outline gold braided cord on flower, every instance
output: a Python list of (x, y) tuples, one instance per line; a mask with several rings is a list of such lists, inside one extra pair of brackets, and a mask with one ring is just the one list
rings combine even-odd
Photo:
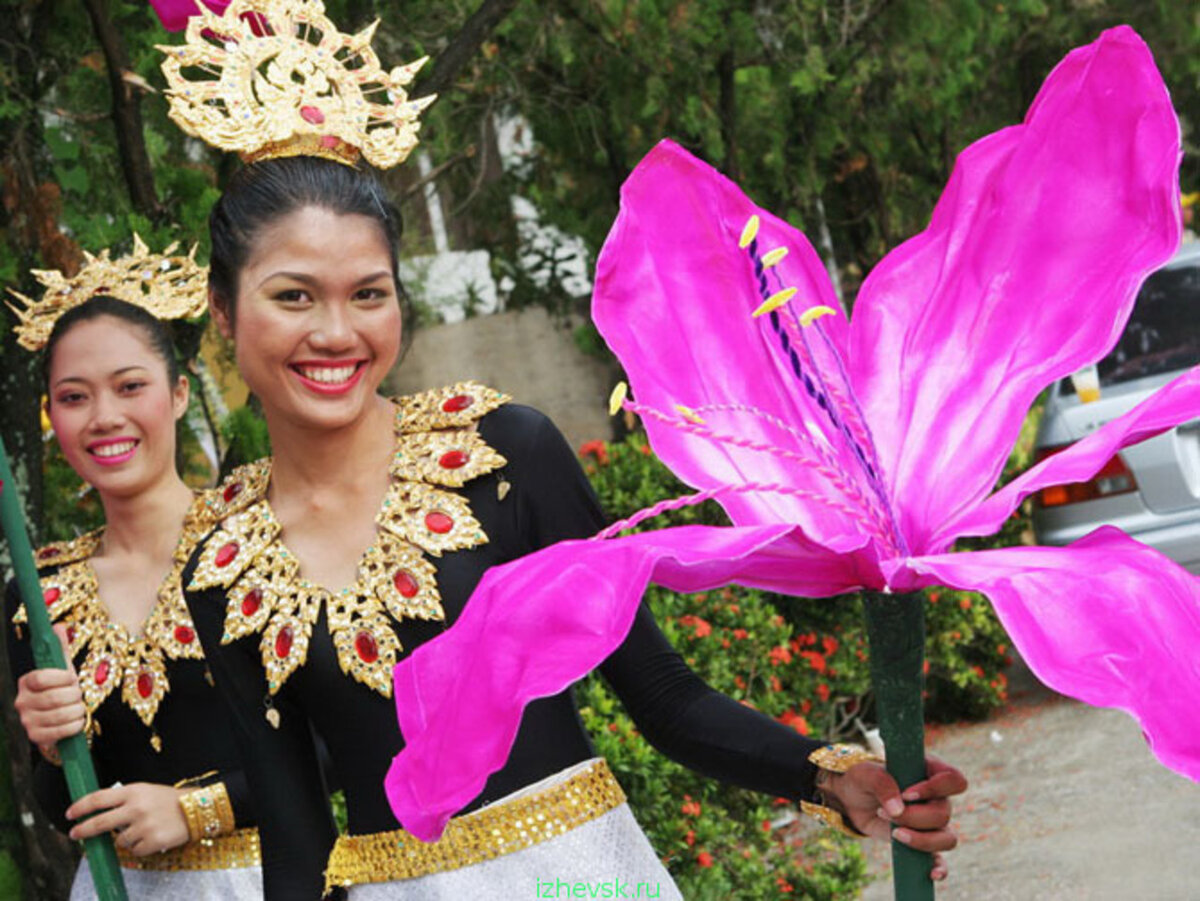
[(9, 293), (23, 304), (23, 308), (9, 304), (19, 320), (15, 330), (20, 345), (33, 352), (44, 347), (57, 320), (64, 313), (98, 295), (110, 296), (143, 308), (159, 319), (191, 319), (203, 315), (207, 306), (207, 268), (194, 261), (195, 247), (186, 255), (177, 254), (178, 243), (173, 243), (161, 253), (153, 253), (135, 232), (133, 252), (113, 260), (108, 249), (95, 256), (85, 251), (85, 264), (74, 276), (68, 277), (58, 270), (31, 270), (31, 274), (46, 289), (39, 302), (10, 289)]
[(437, 95), (410, 100), (406, 88), (427, 58), (385, 72), (370, 45), (378, 20), (357, 34), (343, 34), (325, 14), (321, 0), (233, 0), (220, 16), (198, 3), (198, 12), (189, 19), (184, 45), (159, 47), (167, 56), (161, 67), (168, 82), (169, 116), (181, 129), (219, 149), (238, 153), (246, 162), (297, 155), (319, 156), (352, 166), (362, 157), (375, 167), (388, 168), (402, 163), (418, 144), (419, 115)]

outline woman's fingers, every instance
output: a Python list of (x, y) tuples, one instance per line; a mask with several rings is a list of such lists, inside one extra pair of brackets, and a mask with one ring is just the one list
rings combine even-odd
[(954, 833), (947, 829), (924, 831), (906, 827), (899, 827), (892, 830), (891, 837), (896, 840), (919, 851), (932, 852), (948, 851), (957, 846), (957, 838)]
[(936, 852), (933, 856), (933, 865), (931, 869), (931, 879), (934, 881), (944, 881), (950, 873), (942, 854)]
[(69, 837), (75, 840), (82, 840), (111, 831), (123, 829), (129, 825), (130, 817), (129, 812), (122, 807), (116, 808), (99, 813), (76, 825), (70, 830)]
[(959, 770), (932, 755), (927, 755), (926, 761), (928, 778), (911, 786), (903, 792), (902, 797), (906, 802), (936, 798), (944, 798), (963, 793), (968, 787), (967, 779)]
[(72, 820), (81, 819), (99, 811), (115, 808), (124, 803), (126, 792), (125, 787), (119, 785), (92, 792), (79, 799), (67, 808), (65, 815), (67, 819)]
[(923, 830), (934, 830), (946, 828), (950, 820), (951, 810), (951, 804), (945, 799), (920, 803), (911, 803), (906, 806), (904, 811), (899, 817), (888, 817), (884, 811), (880, 811), (884, 819), (889, 819), (897, 825)]

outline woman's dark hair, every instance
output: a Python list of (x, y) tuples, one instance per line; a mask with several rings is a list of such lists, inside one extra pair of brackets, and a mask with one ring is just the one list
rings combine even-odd
[(403, 297), (398, 275), (398, 244), (402, 229), (401, 219), (373, 173), (316, 157), (297, 156), (256, 162), (237, 171), (210, 213), (209, 221), (211, 244), (209, 286), (232, 320), (236, 307), (238, 276), (248, 259), (258, 233), (279, 219), (307, 206), (322, 208), (339, 215), (356, 214), (366, 216), (378, 223), (387, 246), (398, 294)]
[(151, 350), (162, 359), (167, 371), (169, 387), (175, 385), (181, 373), (174, 349), (171, 331), (166, 324), (144, 309), (134, 304), (106, 295), (97, 295), (61, 315), (56, 322), (43, 351), (42, 366), (44, 383), (48, 386), (53, 357), (58, 342), (78, 324), (104, 317), (110, 317), (139, 329)]

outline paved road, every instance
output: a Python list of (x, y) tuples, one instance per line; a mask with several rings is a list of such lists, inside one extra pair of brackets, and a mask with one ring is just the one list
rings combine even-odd
[[(986, 723), (941, 728), (930, 733), (930, 749), (965, 770), (973, 785), (957, 807), (955, 821), (962, 841), (950, 857), (951, 877), (937, 893), (938, 901), (1200, 901), (1200, 786), (1165, 769), (1151, 755), (1134, 720), (1121, 712), (1087, 707), (1046, 690), (1024, 671), (1013, 674), (1013, 704)], [(892, 895), (888, 854), (883, 843), (870, 843), (870, 866), (879, 879), (865, 890), (862, 901), (887, 901)]]

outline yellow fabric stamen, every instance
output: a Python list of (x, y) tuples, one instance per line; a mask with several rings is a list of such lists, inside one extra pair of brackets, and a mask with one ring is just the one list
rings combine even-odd
[(809, 326), (817, 319), (827, 315), (833, 315), (837, 313), (833, 308), (824, 305), (820, 305), (805, 310), (799, 317), (800, 324), (805, 327)]
[(763, 256), (762, 260), (764, 268), (769, 268), (775, 265), (784, 259), (788, 253), (788, 248), (784, 247), (779, 247), (769, 252)]
[(744, 227), (739, 240), (739, 248), (744, 249), (754, 240), (757, 235), (760, 224), (760, 219), (758, 215), (754, 213), (747, 221)]
[(621, 381), (614, 387), (609, 399), (609, 415), (614, 416), (620, 411), (628, 393), (628, 385), (625, 381)]
[(675, 409), (686, 419), (694, 424), (703, 425), (704, 421), (694, 409), (684, 405), (676, 404)]
[(788, 287), (773, 294), (765, 301), (751, 314), (755, 318), (771, 312), (790, 301), (797, 292), (797, 287)]

